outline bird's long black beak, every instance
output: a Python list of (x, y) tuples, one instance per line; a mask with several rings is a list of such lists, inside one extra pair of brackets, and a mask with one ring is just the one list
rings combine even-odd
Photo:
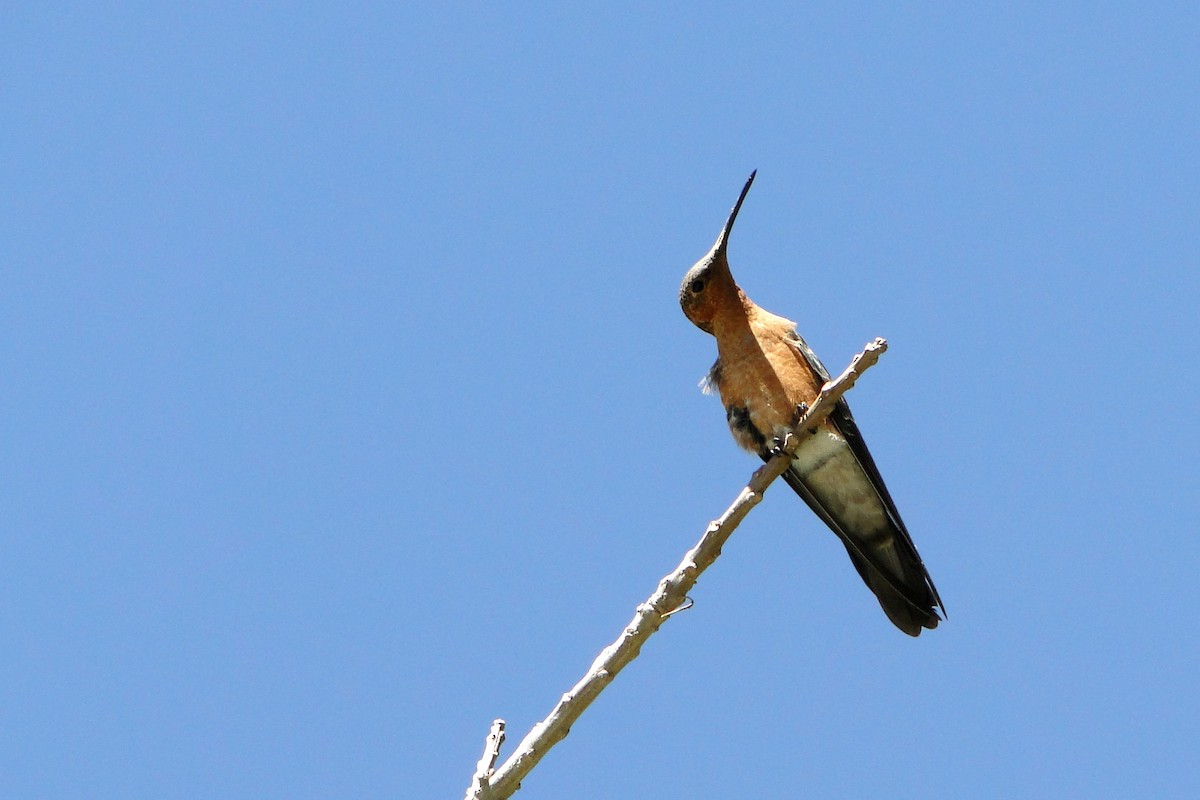
[(755, 178), (757, 170), (753, 170), (745, 184), (713, 248), (713, 253), (716, 254), (724, 255), (726, 250), (730, 233), (743, 202)]

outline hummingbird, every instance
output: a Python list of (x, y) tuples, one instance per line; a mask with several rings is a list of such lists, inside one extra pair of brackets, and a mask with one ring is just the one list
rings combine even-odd
[[(831, 374), (796, 330), (796, 323), (758, 307), (735, 282), (728, 263), (727, 246), (734, 222), (757, 173), (752, 171), (712, 248), (685, 275), (679, 292), (683, 312), (694, 325), (716, 338), (718, 358), (701, 385), (707, 394), (716, 391), (725, 409), (727, 422), (737, 444), (766, 461), (775, 455)], [(911, 637), (936, 627), (946, 610), (888, 491), (845, 400), (841, 398), (830, 415), (799, 446), (782, 477), (844, 544), (852, 563), (893, 624)]]

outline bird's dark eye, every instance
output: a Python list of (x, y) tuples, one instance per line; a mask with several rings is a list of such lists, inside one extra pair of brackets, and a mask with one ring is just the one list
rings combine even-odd
[(694, 293), (698, 293), (704, 290), (705, 285), (705, 281), (702, 279), (696, 279), (691, 282), (689, 287), (690, 291)]

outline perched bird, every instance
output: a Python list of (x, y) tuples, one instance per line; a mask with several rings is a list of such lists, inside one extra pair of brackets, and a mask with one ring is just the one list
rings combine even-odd
[[(758, 307), (735, 283), (726, 257), (729, 234), (756, 173), (751, 174), (711, 250), (687, 272), (680, 288), (680, 302), (687, 319), (717, 339), (718, 358), (702, 386), (719, 394), (734, 438), (740, 446), (768, 461), (831, 375), (796, 330), (795, 323)], [(811, 437), (801, 444), (783, 478), (841, 540), (859, 574), (877, 598), (888, 618), (902, 631), (912, 636), (936, 627), (945, 609), (843, 398)]]

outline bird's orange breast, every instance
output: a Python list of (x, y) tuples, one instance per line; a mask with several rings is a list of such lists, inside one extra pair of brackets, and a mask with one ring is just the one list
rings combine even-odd
[[(823, 382), (815, 375), (789, 340), (794, 330), (794, 323), (753, 306), (748, 312), (717, 321), (714, 330), (718, 345), (720, 368), (716, 384), (725, 409), (744, 409), (750, 423), (764, 438), (781, 437), (791, 430), (797, 419), (797, 405), (813, 402)], [(751, 450), (757, 449), (739, 436), (739, 443)]]

